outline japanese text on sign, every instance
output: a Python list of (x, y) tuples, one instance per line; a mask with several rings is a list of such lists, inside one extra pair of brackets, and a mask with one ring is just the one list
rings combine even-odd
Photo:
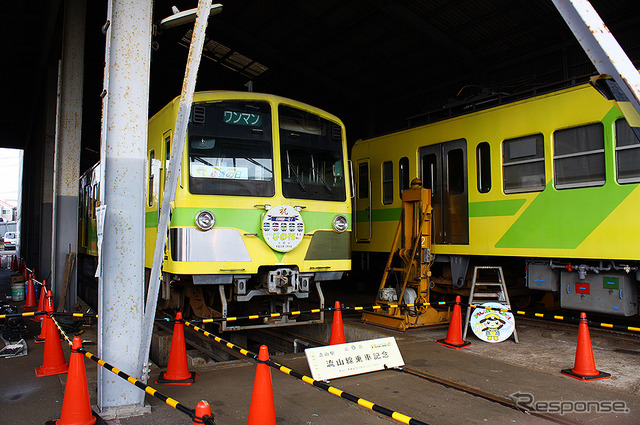
[(225, 111), (223, 119), (226, 124), (242, 125), (253, 126), (261, 126), (261, 115), (254, 113), (247, 113), (231, 111)]
[(387, 337), (378, 339), (306, 349), (305, 354), (314, 380), (325, 380), (391, 368), (403, 366), (404, 362), (394, 337)]

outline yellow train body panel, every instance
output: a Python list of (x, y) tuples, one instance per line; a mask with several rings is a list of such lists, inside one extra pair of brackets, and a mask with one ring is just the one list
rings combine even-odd
[[(392, 212), (400, 209), (400, 199), (395, 191), (392, 204), (382, 204), (382, 163), (387, 160), (395, 164), (403, 157), (409, 158), (410, 178), (420, 177), (420, 148), (461, 139), (466, 141), (467, 182), (469, 211), (468, 220), (468, 243), (434, 243), (433, 252), (441, 254), (579, 258), (635, 260), (640, 259), (640, 249), (635, 242), (640, 234), (640, 223), (632, 218), (640, 203), (637, 183), (621, 184), (616, 181), (615, 150), (613, 137), (615, 121), (622, 118), (622, 113), (589, 86), (580, 86), (562, 91), (367, 140), (357, 142), (351, 151), (354, 162), (370, 160), (372, 219), (370, 240), (359, 241), (355, 233), (354, 251), (388, 252), (397, 222)], [(604, 159), (606, 170), (606, 181), (603, 186), (568, 189), (554, 189), (554, 164), (553, 135), (558, 130), (601, 122), (604, 129)], [(503, 189), (503, 141), (538, 133), (544, 137), (544, 190), (516, 193), (505, 193)], [(558, 231), (558, 248), (549, 240), (527, 242), (527, 235), (524, 230), (513, 243), (504, 243), (504, 237), (518, 222), (526, 219), (527, 211), (536, 206), (541, 214), (536, 226), (527, 230), (532, 237), (543, 228), (548, 232)], [(477, 165), (476, 148), (482, 142), (489, 143), (491, 168), (491, 190), (481, 194), (476, 188)], [(571, 226), (570, 214), (579, 222), (582, 214), (593, 214), (598, 223), (592, 228), (586, 229), (567, 243), (562, 243), (563, 226)], [(557, 212), (545, 197), (571, 200), (571, 204), (561, 203), (558, 207), (572, 209), (564, 221), (557, 221)], [(594, 205), (610, 201), (616, 204), (606, 207), (612, 211), (595, 211)], [(361, 225), (362, 210), (357, 210), (357, 225)], [(388, 214), (380, 220), (376, 220), (376, 214)], [(554, 197), (548, 196), (546, 192), (554, 192)]]

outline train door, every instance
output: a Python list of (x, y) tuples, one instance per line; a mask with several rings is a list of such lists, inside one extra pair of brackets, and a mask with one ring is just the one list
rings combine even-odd
[(357, 192), (355, 198), (355, 210), (354, 214), (355, 220), (355, 237), (357, 242), (369, 242), (371, 238), (372, 228), (371, 205), (372, 207), (371, 196), (370, 161), (367, 157), (366, 159), (358, 160), (357, 165), (358, 174), (357, 181)]
[(433, 242), (437, 244), (469, 244), (467, 169), (466, 150), (466, 140), (461, 139), (434, 145), (422, 147), (419, 149), (421, 177), (424, 187), (432, 190)]

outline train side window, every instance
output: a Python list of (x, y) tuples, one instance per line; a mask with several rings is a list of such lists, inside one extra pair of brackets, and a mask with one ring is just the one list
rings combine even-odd
[(617, 182), (622, 184), (635, 183), (640, 182), (640, 140), (625, 119), (620, 119), (615, 122), (615, 132), (617, 176)]
[(490, 146), (488, 142), (482, 142), (477, 147), (476, 153), (477, 169), (477, 188), (480, 193), (488, 193), (491, 188), (491, 171), (490, 150)]
[(153, 194), (154, 184), (154, 179), (155, 177), (153, 171), (153, 166), (155, 155), (154, 149), (149, 152), (149, 159), (148, 164), (149, 168), (148, 173), (149, 176), (148, 181), (148, 205), (149, 207), (153, 206), (154, 192)]
[(360, 163), (358, 169), (358, 198), (364, 199), (369, 197), (369, 170), (368, 163)]
[(393, 164), (390, 160), (382, 164), (382, 201), (384, 205), (393, 203)]
[(410, 187), (409, 163), (408, 157), (404, 157), (399, 160), (399, 193), (400, 199), (402, 196), (402, 192)]
[(427, 154), (422, 157), (422, 173), (423, 179), (422, 183), (423, 187), (432, 191), (432, 197), (437, 191), (436, 179), (437, 173), (437, 163), (438, 159), (435, 154)]
[(604, 128), (601, 123), (587, 125), (554, 131), (554, 167), (555, 173), (554, 180), (556, 189), (601, 186), (605, 184)]
[(463, 149), (453, 149), (447, 153), (447, 176), (448, 192), (453, 195), (465, 193), (464, 170), (464, 164)]
[(545, 175), (544, 152), (544, 137), (540, 134), (505, 140), (503, 142), (503, 189), (505, 193), (516, 193), (538, 191), (544, 190), (546, 183)]

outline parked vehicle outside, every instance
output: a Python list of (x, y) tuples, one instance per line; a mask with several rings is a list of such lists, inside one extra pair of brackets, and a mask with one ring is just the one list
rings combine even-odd
[(17, 234), (14, 232), (6, 232), (3, 238), (4, 240), (4, 249), (7, 250), (13, 249), (14, 250), (16, 249), (17, 241)]

